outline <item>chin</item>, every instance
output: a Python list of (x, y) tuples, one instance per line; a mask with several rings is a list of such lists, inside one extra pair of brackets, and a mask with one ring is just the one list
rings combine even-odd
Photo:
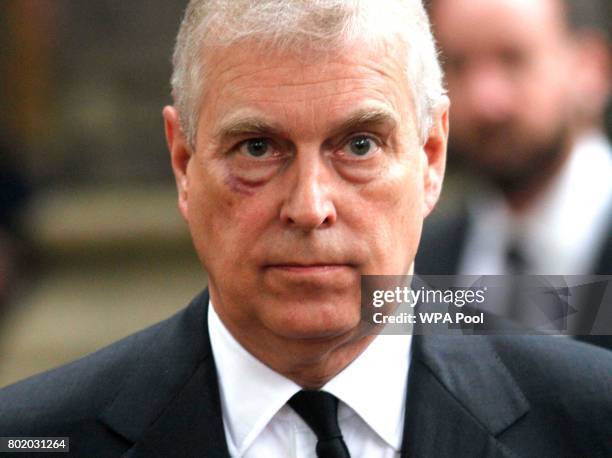
[(305, 303), (301, 302), (294, 305), (285, 303), (282, 309), (267, 319), (270, 327), (276, 330), (276, 334), (288, 339), (331, 339), (352, 333), (359, 327), (361, 317), (359, 304), (340, 306), (328, 303)]

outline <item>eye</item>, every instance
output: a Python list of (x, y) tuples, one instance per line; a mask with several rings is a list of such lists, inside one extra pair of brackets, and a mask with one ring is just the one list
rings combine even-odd
[(368, 136), (364, 135), (358, 135), (350, 139), (344, 148), (344, 152), (353, 156), (363, 157), (369, 155), (374, 152), (378, 149), (378, 145), (374, 139)]
[(271, 152), (272, 149), (268, 141), (264, 138), (256, 138), (254, 139), (246, 140), (239, 145), (239, 150), (242, 154), (256, 158), (260, 158)]

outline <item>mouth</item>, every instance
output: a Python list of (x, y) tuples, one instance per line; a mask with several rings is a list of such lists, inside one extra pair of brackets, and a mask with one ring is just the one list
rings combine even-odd
[(269, 270), (276, 270), (292, 274), (300, 275), (301, 274), (307, 275), (318, 274), (331, 274), (343, 270), (349, 269), (354, 267), (348, 264), (330, 263), (320, 263), (281, 263), (268, 265), (264, 267)]

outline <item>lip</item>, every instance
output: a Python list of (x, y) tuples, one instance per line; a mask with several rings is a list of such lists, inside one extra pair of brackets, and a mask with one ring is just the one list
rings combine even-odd
[(306, 274), (329, 273), (333, 273), (337, 271), (346, 269), (352, 267), (347, 264), (316, 263), (309, 264), (293, 263), (286, 263), (284, 264), (274, 264), (266, 266), (267, 269), (277, 270), (289, 273), (298, 274)]
[(320, 262), (312, 263), (306, 263), (288, 262), (290, 263), (276, 264), (271, 264), (265, 267), (272, 269), (294, 270), (298, 271), (302, 270), (306, 271), (313, 270), (328, 270), (339, 269), (345, 267), (349, 267), (348, 264), (341, 264)]

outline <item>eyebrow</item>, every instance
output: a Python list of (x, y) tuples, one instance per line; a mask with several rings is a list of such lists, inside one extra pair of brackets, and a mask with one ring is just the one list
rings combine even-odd
[(241, 136), (249, 134), (252, 135), (276, 135), (280, 134), (282, 130), (279, 126), (269, 123), (262, 119), (254, 116), (248, 116), (230, 121), (220, 127), (214, 137), (221, 139)]
[[(255, 116), (245, 116), (229, 121), (220, 127), (214, 136), (219, 139), (233, 138), (246, 135), (279, 136), (286, 134), (286, 130), (273, 123), (270, 123), (259, 117)], [(388, 125), (390, 130), (394, 130), (398, 124), (397, 118), (393, 113), (388, 110), (379, 108), (363, 108), (351, 113), (347, 118), (331, 128), (331, 137), (342, 133), (373, 125)]]
[(380, 125), (388, 125), (390, 130), (394, 130), (398, 124), (397, 116), (385, 109), (377, 108), (363, 108), (365, 109), (360, 109), (350, 114), (347, 119), (341, 122), (336, 126), (331, 129), (333, 134), (332, 136), (345, 132), (356, 130), (365, 126)]

